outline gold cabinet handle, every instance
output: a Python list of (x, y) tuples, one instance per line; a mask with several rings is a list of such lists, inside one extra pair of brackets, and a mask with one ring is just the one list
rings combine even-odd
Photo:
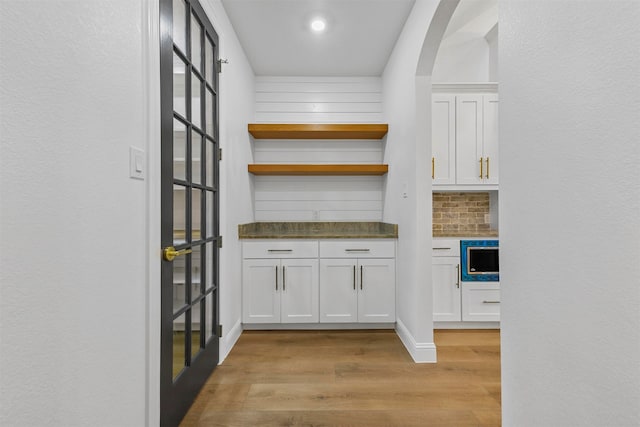
[(435, 157), (432, 157), (432, 179), (435, 179)]
[(192, 249), (188, 249), (176, 250), (174, 246), (170, 246), (163, 249), (163, 258), (167, 261), (173, 261), (176, 257), (192, 253)]
[(456, 275), (456, 287), (459, 288), (460, 286), (460, 264), (457, 264), (456, 267), (457, 274)]
[(278, 267), (276, 264), (275, 269), (275, 290), (278, 291)]
[(482, 179), (483, 177), (483, 157), (481, 157), (479, 161), (480, 165), (480, 173), (479, 178)]
[(486, 161), (486, 179), (489, 179), (489, 170), (490, 168), (489, 163), (489, 159), (487, 156)]
[(363, 267), (361, 264), (360, 269), (360, 288), (362, 291), (363, 287)]
[(283, 292), (286, 291), (286, 287), (285, 272), (285, 266), (282, 266), (282, 278), (283, 276), (282, 285), (282, 290)]

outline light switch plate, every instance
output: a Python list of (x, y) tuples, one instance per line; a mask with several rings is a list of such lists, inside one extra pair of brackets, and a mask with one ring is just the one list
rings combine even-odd
[(144, 180), (146, 167), (145, 163), (144, 152), (142, 149), (136, 147), (130, 146), (130, 178), (135, 179)]

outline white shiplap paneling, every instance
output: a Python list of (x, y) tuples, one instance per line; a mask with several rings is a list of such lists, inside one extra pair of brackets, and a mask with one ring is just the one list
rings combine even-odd
[(379, 164), (382, 162), (382, 142), (378, 140), (254, 140), (254, 163), (304, 163), (321, 164), (354, 163)]
[(381, 79), (376, 77), (256, 77), (256, 122), (315, 123), (380, 123), (382, 116), (382, 102)]
[(255, 176), (255, 221), (288, 221), (325, 220), (340, 221), (361, 220), (380, 221), (382, 217), (382, 177), (338, 176)]
[[(382, 123), (382, 102), (381, 79), (374, 77), (256, 77), (256, 123)], [(376, 176), (255, 176), (255, 221), (382, 221), (382, 189), (385, 178)], [(380, 164), (383, 158), (383, 143), (379, 140), (253, 140), (254, 163), (281, 163), (342, 164), (347, 163)]]

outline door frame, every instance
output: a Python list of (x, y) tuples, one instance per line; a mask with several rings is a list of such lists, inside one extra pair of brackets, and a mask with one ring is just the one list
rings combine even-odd
[(161, 218), (161, 147), (159, 143), (161, 135), (160, 93), (160, 0), (145, 0), (143, 5), (141, 29), (142, 35), (142, 58), (145, 84), (144, 91), (146, 102), (144, 113), (145, 126), (146, 196), (146, 269), (145, 292), (146, 296), (145, 319), (146, 340), (145, 347), (146, 358), (145, 385), (145, 426), (156, 426), (160, 425), (160, 374), (161, 312), (161, 287), (157, 285), (161, 280), (161, 240), (160, 236)]

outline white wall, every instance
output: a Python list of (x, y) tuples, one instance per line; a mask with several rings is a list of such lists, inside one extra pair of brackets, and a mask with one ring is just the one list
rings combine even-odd
[[(399, 336), (416, 361), (435, 361), (435, 349), (433, 339), (431, 268), (431, 191), (429, 170), (431, 146), (430, 136), (430, 76), (416, 77), (417, 68), (426, 34), (439, 2), (423, 0), (417, 0), (393, 51), (383, 75), (383, 86), (385, 119), (389, 124), (384, 163), (389, 163), (392, 173), (388, 174), (385, 196), (384, 215), (385, 222), (397, 223), (399, 230), (397, 265), (397, 315)], [(403, 198), (401, 194), (406, 186), (409, 197)], [(416, 97), (419, 91), (424, 97)]]
[(493, 82), (499, 82), (499, 45), (498, 41), (499, 27), (497, 23), (488, 33), (485, 38), (487, 40), (489, 47), (489, 62), (488, 77), (488, 81)]
[(220, 100), (220, 138), (223, 151), (223, 159), (220, 165), (221, 209), (220, 229), (223, 236), (223, 247), (220, 252), (220, 321), (223, 326), (223, 336), (220, 342), (220, 356), (222, 360), (226, 357), (242, 331), (241, 318), (241, 243), (238, 237), (237, 224), (253, 222), (252, 185), (251, 177), (247, 172), (247, 164), (253, 163), (249, 133), (246, 125), (254, 120), (254, 74), (223, 7), (220, 0), (206, 0), (201, 2), (219, 36), (220, 50), (220, 57), (228, 60), (229, 64), (224, 64), (219, 82)]
[[(157, 1), (114, 0), (107, 2), (60, 1), (40, 2), (4, 1), (0, 10), (0, 91), (1, 97), (0, 148), (0, 291), (0, 425), (128, 426), (157, 425), (159, 405), (159, 257), (159, 157), (158, 28)], [(254, 91), (253, 74), (219, 1), (205, 0), (203, 4), (220, 36), (221, 56), (230, 59), (220, 79), (220, 132), (224, 156), (221, 166), (221, 231), (225, 239), (221, 255), (220, 317), (225, 330), (219, 351), (224, 359), (241, 331), (240, 250), (236, 224), (252, 221), (251, 181), (245, 167), (252, 159), (246, 124), (253, 119)], [(132, 144), (148, 152), (146, 181), (129, 179), (129, 148)]]
[(381, 79), (377, 77), (334, 77), (258, 76), (256, 80), (256, 122), (264, 123), (380, 123), (382, 116), (382, 104)]
[(462, 33), (455, 33), (445, 39), (440, 47), (433, 71), (432, 78), (434, 82), (485, 82), (490, 81), (489, 77), (490, 59), (490, 49), (489, 44), (483, 35)]
[(640, 207), (640, 52), (640, 4), (636, 1), (584, 1), (577, 7), (575, 1), (527, 2), (503, 1), (500, 5), (501, 146), (500, 234), (501, 246), (503, 426), (640, 426)]
[(129, 179), (129, 146), (146, 149), (145, 98), (145, 73), (142, 28), (146, 28), (143, 1), (115, 0), (95, 2), (75, 1), (3, 1), (0, 10), (0, 200), (0, 290), (0, 426), (79, 426), (96, 425), (139, 426), (145, 424), (146, 350), (146, 181)]
[(494, 41), (497, 35), (497, 23), (498, 15), (497, 0), (459, 0), (452, 17), (447, 23), (447, 28), (443, 38), (437, 47), (437, 57), (431, 74), (433, 82), (478, 82), (497, 81), (494, 68), (496, 56), (494, 55), (497, 45)]

